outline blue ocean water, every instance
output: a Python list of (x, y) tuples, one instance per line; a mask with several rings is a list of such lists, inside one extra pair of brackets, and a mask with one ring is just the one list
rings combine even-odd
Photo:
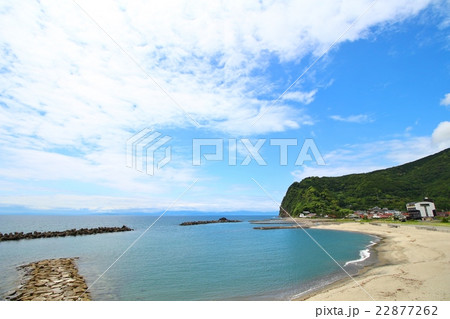
[[(184, 221), (217, 219), (222, 216), (163, 216), (91, 288), (91, 294), (94, 300), (288, 300), (293, 296), (346, 275), (302, 229), (255, 230), (249, 220), (268, 218), (266, 216), (224, 216), (233, 219), (240, 219), (243, 223), (209, 224), (183, 227), (178, 225)], [(156, 220), (157, 216), (128, 216), (100, 215), (66, 216), (2, 215), (0, 219), (0, 232), (64, 230), (74, 228), (127, 225), (136, 231), (130, 232), (71, 237), (0, 242), (0, 295), (13, 289), (19, 284), (19, 274), (16, 267), (22, 264), (47, 258), (80, 257), (78, 261), (79, 270), (90, 285)], [(308, 229), (309, 234), (321, 244), (338, 263), (350, 271), (356, 264), (346, 262), (360, 259), (361, 254), (374, 238), (365, 234), (313, 229)]]

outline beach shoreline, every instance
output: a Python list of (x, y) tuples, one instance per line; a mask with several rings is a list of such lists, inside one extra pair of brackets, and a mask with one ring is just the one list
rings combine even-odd
[[(308, 285), (303, 285), (304, 292), (294, 295), (295, 289), (283, 291), (272, 300), (306, 300), (329, 301), (375, 300), (386, 301), (402, 300), (406, 301), (419, 300), (450, 300), (450, 276), (447, 270), (450, 263), (450, 228), (400, 224), (352, 221), (346, 222), (309, 220), (304, 228), (311, 228), (360, 233), (378, 238), (377, 244), (366, 246), (370, 253), (369, 257), (364, 260), (355, 259), (350, 265), (344, 267), (364, 289), (362, 289), (340, 269), (334, 274)], [(7, 300), (77, 300), (76, 296), (82, 293), (87, 300), (91, 299), (89, 292), (85, 293), (87, 286), (83, 276), (78, 272), (77, 257), (40, 260), (16, 268), (25, 273), (25, 277), (20, 286), (8, 294)], [(57, 286), (61, 277), (67, 279), (70, 287), (69, 291)], [(65, 268), (63, 272), (69, 275), (53, 274), (52, 279), (48, 282), (49, 273), (61, 267)], [(243, 300), (258, 300), (263, 297), (266, 301), (268, 296), (256, 295)], [(31, 275), (31, 268), (40, 271)], [(30, 285), (26, 283), (32, 279)]]
[[(380, 236), (374, 236), (376, 235), (361, 232), (357, 232), (362, 234), (367, 235), (373, 236), (374, 240), (371, 244), (366, 247), (369, 251), (369, 257), (361, 261), (357, 260), (347, 261), (346, 264), (342, 265), (346, 272), (356, 279), (356, 278), (361, 276), (374, 267), (377, 267), (383, 264), (385, 262), (378, 258), (378, 253), (376, 248), (383, 244), (384, 237)], [(303, 301), (333, 287), (337, 287), (351, 280), (351, 278), (345, 273), (340, 269), (336, 272), (340, 272), (342, 274), (339, 276), (334, 276), (331, 280), (323, 282), (319, 286), (314, 286), (307, 290), (296, 294), (289, 299), (292, 301)], [(353, 268), (350, 268), (346, 265), (349, 263), (353, 264)]]
[(450, 230), (430, 229), (406, 225), (394, 227), (387, 224), (374, 224), (354, 222), (350, 223), (313, 225), (313, 228), (343, 231), (358, 232), (379, 237), (380, 241), (372, 247), (377, 256), (377, 260), (374, 264), (364, 267), (354, 276), (341, 279), (293, 299), (294, 300), (338, 301), (342, 300), (349, 301), (380, 300), (384, 301), (401, 300), (407, 301), (416, 300), (450, 300), (450, 293), (447, 289), (450, 285), (450, 275), (447, 270), (450, 263)]

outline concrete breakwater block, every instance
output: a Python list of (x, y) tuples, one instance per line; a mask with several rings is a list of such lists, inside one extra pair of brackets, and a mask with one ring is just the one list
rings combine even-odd
[(83, 277), (79, 273), (75, 261), (77, 258), (61, 258), (59, 259), (48, 259), (20, 266), (18, 268), (24, 271), (21, 285), (14, 291), (7, 295), (4, 299), (14, 301), (74, 301), (78, 300), (87, 301), (91, 300), (90, 294), (87, 290), (88, 287)]
[(205, 224), (222, 223), (231, 223), (242, 222), (238, 220), (230, 220), (224, 217), (223, 217), (217, 220), (198, 221), (190, 221), (181, 223), (180, 226), (184, 226), (201, 225)]
[(124, 225), (121, 227), (105, 227), (89, 228), (73, 229), (62, 231), (54, 231), (40, 232), (36, 231), (27, 233), (19, 232), (0, 234), (0, 241), (11, 241), (27, 239), (49, 238), (56, 237), (76, 236), (87, 235), (92, 235), (104, 233), (111, 233), (120, 232), (133, 231), (134, 230)]
[(305, 225), (294, 225), (292, 226), (265, 226), (253, 227), (253, 229), (260, 230), (267, 230), (284, 229), (305, 229), (310, 228), (309, 226)]

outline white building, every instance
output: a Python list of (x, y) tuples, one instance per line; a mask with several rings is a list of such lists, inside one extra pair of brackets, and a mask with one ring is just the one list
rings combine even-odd
[(408, 212), (412, 218), (427, 218), (436, 216), (436, 211), (434, 202), (433, 202), (427, 198), (425, 198), (423, 202), (410, 203), (406, 204), (406, 207)]

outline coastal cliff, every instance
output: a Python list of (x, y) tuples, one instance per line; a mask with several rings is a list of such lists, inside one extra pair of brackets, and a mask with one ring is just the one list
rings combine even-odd
[(450, 148), (436, 154), (402, 165), (390, 168), (362, 174), (354, 174), (337, 177), (308, 177), (299, 182), (294, 182), (288, 189), (282, 201), (279, 215), (287, 218), (287, 212), (292, 216), (298, 216), (305, 210), (319, 215), (332, 214), (338, 217), (342, 217), (350, 213), (354, 210), (364, 210), (375, 206), (388, 207), (392, 209), (405, 210), (405, 203), (421, 200), (426, 196), (434, 200), (437, 209), (446, 210), (450, 209), (450, 167)]

